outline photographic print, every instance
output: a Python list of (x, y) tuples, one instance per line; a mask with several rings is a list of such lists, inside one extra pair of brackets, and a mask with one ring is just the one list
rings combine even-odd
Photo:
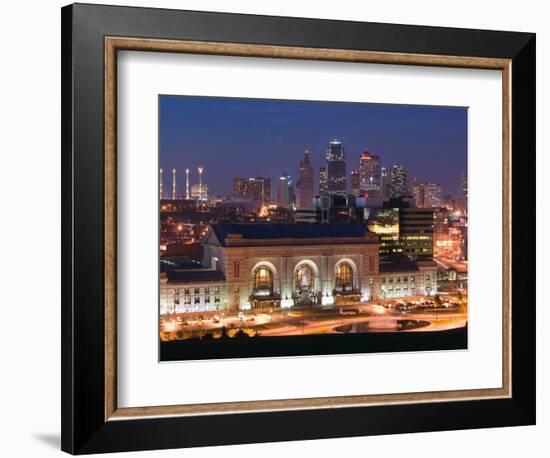
[(159, 328), (161, 361), (220, 358), (459, 349), (467, 348), (468, 298), (468, 236), (467, 107), (429, 106), (340, 102), (159, 95)]

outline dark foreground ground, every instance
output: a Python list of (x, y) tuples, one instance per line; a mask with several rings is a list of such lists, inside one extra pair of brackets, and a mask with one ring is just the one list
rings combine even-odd
[(250, 337), (240, 337), (220, 339), (194, 339), (160, 342), (160, 361), (173, 361), (236, 358), (286, 356), (369, 353), (419, 351), (454, 350), (467, 349), (467, 327), (450, 330), (429, 332), (404, 332), (308, 335), (304, 336)]

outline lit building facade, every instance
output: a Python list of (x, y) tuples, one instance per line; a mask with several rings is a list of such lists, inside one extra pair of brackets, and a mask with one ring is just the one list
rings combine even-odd
[(192, 199), (196, 199), (202, 201), (207, 201), (208, 199), (208, 186), (205, 184), (193, 184), (191, 187), (191, 197)]
[(391, 175), (390, 179), (391, 183), (391, 197), (404, 197), (407, 193), (407, 173), (405, 167), (401, 165), (394, 165), (391, 170)]
[(328, 179), (327, 175), (327, 171), (326, 167), (320, 167), (319, 174), (319, 193), (322, 197), (322, 195), (327, 195), (327, 179)]
[(304, 157), (302, 161), (300, 161), (298, 178), (296, 186), (296, 208), (313, 208), (313, 202), (314, 193), (313, 188), (313, 168), (309, 156), (310, 154), (308, 150), (304, 150)]
[(352, 171), (350, 175), (351, 181), (351, 192), (354, 196), (358, 196), (361, 194), (361, 190), (360, 173), (357, 171)]
[(380, 160), (379, 156), (371, 154), (367, 150), (359, 157), (359, 166), (360, 192), (363, 194), (373, 194), (377, 195), (380, 193), (381, 183), (381, 179)]
[[(161, 276), (160, 290), (161, 314), (282, 308), (306, 306), (319, 307), (336, 304), (354, 303), (384, 297), (398, 297), (409, 294), (434, 294), (437, 287), (437, 272), (434, 264), (409, 263), (404, 264), (385, 262), (380, 271), (378, 238), (358, 224), (227, 224), (213, 224), (204, 243), (204, 267), (164, 272)], [(381, 285), (402, 283), (401, 278), (407, 279), (407, 288), (400, 286), (399, 290)]]
[(432, 183), (428, 182), (426, 183), (418, 183), (414, 184), (412, 191), (418, 208), (438, 208), (443, 205), (442, 190), (440, 183)]
[(233, 183), (234, 192), (237, 196), (246, 198), (260, 202), (264, 205), (266, 205), (270, 202), (271, 188), (271, 182), (270, 178), (256, 177), (254, 178), (234, 178)]
[(287, 208), (292, 206), (294, 203), (294, 195), (293, 182), (292, 177), (283, 172), (279, 179), (277, 191), (277, 204), (281, 207)]
[(327, 170), (327, 193), (330, 195), (346, 195), (346, 171), (345, 152), (344, 147), (341, 142), (337, 140), (332, 140), (326, 152)]

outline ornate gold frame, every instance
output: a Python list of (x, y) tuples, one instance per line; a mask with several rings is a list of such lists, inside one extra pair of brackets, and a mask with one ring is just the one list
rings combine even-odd
[[(105, 37), (105, 105), (104, 127), (105, 131), (105, 192), (104, 196), (105, 230), (104, 236), (105, 246), (105, 421), (111, 421), (163, 416), (184, 416), (284, 410), (328, 408), (375, 405), (468, 400), (511, 397), (511, 178), (511, 59), (505, 59), (392, 53), (336, 49), (328, 49), (186, 41), (111, 37)], [(502, 74), (502, 97), (503, 217), (502, 221), (503, 233), (503, 281), (502, 376), (503, 384), (501, 388), (375, 395), (326, 397), (314, 398), (161, 406), (147, 406), (131, 408), (117, 408), (116, 277), (116, 253), (117, 237), (116, 214), (117, 197), (116, 164), (116, 149), (117, 53), (122, 50), (275, 58), (392, 64), (472, 68), (501, 70)]]

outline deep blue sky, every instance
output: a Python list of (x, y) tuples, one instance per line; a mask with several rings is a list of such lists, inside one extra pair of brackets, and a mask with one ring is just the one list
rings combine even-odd
[(178, 193), (183, 194), (185, 167), (191, 168), (191, 183), (198, 182), (197, 166), (204, 166), (203, 180), (208, 186), (210, 195), (224, 195), (232, 193), (233, 177), (263, 176), (272, 178), (272, 196), (276, 193), (276, 179), (284, 172), (296, 177), (304, 150), (309, 148), (314, 169), (315, 187), (317, 191), (319, 167), (325, 165), (324, 154), (330, 140), (338, 138), (345, 146), (349, 189), (349, 173), (358, 166), (358, 156), (366, 149), (380, 157), (383, 166), (390, 167), (395, 164), (404, 164), (410, 177), (442, 183), (444, 193), (456, 194), (459, 188), (461, 174), (467, 164), (467, 109), (463, 107), (448, 107), (326, 102), (175, 96), (159, 96), (159, 127), (160, 165), (164, 170), (164, 184), (167, 197), (171, 191), (171, 171), (175, 166), (178, 177)]

